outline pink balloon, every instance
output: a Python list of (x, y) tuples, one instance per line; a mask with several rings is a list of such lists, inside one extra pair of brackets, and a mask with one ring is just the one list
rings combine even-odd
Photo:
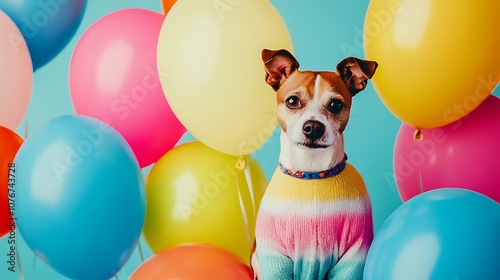
[(443, 127), (427, 130), (422, 130), (423, 140), (419, 141), (414, 139), (415, 129), (403, 123), (398, 133), (395, 145), (394, 162), (395, 179), (402, 200), (406, 201), (423, 192), (435, 189), (449, 187), (457, 187), (472, 190), (484, 194), (500, 203), (500, 173), (498, 169), (500, 165), (500, 99), (494, 96), (490, 96), (475, 110), (460, 120)]
[(24, 38), (22, 34), (14, 22), (0, 9), (0, 125), (8, 128), (12, 130), (16, 129), (26, 114), (31, 96), (33, 75), (33, 68), (30, 54)]
[(151, 11), (140, 9), (123, 9), (106, 15), (90, 26), (77, 43), (71, 60), (69, 80), (72, 102), (77, 113), (94, 117), (107, 123), (121, 133), (131, 146), (137, 157), (141, 168), (155, 162), (163, 155), (174, 146), (186, 131), (171, 110), (163, 93), (157, 68), (156, 56), (159, 33), (164, 19), (164, 15)]

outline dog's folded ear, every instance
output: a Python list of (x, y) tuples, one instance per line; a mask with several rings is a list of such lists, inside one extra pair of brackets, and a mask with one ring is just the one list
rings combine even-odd
[(367, 85), (367, 80), (372, 78), (378, 65), (375, 61), (364, 60), (353, 57), (348, 57), (343, 60), (337, 65), (337, 70), (348, 88), (353, 96), (359, 92), (365, 89)]
[(283, 49), (279, 50), (272, 50), (264, 49), (262, 52), (262, 59), (264, 63), (266, 74), (266, 81), (275, 91), (278, 90), (281, 85), (290, 75), (294, 71), (299, 68), (299, 63), (292, 54), (288, 51)]

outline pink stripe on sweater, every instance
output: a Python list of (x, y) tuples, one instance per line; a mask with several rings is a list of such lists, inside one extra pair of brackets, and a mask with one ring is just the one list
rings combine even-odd
[(353, 247), (359, 250), (364, 254), (368, 249), (373, 238), (373, 226), (371, 216), (371, 210), (367, 213), (339, 213), (328, 215), (322, 217), (290, 216), (290, 213), (285, 213), (281, 215), (269, 214), (260, 212), (257, 219), (257, 240), (268, 245), (280, 246), (278, 250), (285, 254), (298, 257), (297, 253), (303, 257), (312, 257), (317, 258), (326, 255), (342, 256), (349, 248)]

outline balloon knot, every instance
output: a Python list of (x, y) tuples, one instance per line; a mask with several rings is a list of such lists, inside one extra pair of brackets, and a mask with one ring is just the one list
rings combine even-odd
[(414, 139), (418, 141), (423, 141), (424, 137), (422, 133), (419, 129), (416, 129), (414, 135)]
[(237, 161), (236, 164), (236, 168), (240, 169), (241, 170), (245, 169), (246, 165), (246, 162), (243, 156), (240, 156)]

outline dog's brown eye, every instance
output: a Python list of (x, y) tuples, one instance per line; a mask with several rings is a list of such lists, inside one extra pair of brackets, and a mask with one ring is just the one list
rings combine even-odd
[(286, 98), (286, 103), (287, 107), (291, 109), (295, 109), (301, 106), (300, 101), (298, 97), (296, 96), (292, 96), (287, 99)]
[(332, 99), (329, 104), (328, 107), (328, 108), (332, 113), (337, 114), (341, 112), (343, 108), (344, 104), (340, 100), (336, 99)]

